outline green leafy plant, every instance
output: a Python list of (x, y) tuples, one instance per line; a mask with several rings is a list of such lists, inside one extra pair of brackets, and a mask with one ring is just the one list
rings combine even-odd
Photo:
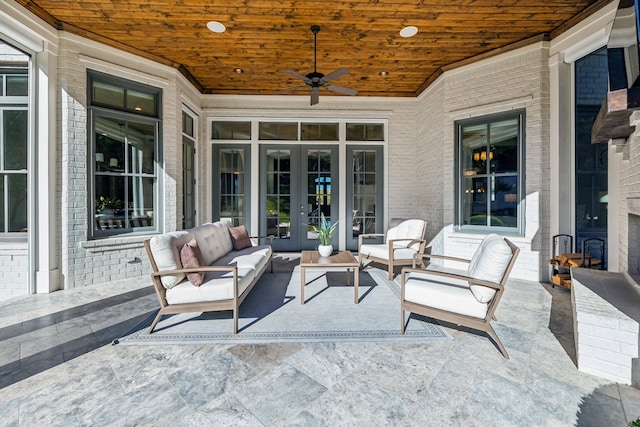
[(107, 209), (118, 209), (122, 207), (123, 203), (120, 199), (116, 198), (112, 198), (101, 196), (96, 200), (96, 209), (98, 212)]
[(337, 221), (329, 226), (325, 217), (323, 213), (321, 213), (320, 225), (312, 228), (313, 232), (317, 233), (319, 239), (321, 244), (326, 246), (331, 244), (331, 238), (333, 233), (339, 222)]
[(631, 421), (629, 424), (629, 427), (640, 427), (640, 417), (638, 417), (635, 421)]

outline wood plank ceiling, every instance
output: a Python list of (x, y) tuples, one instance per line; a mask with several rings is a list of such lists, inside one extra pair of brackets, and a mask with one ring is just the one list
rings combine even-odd
[[(326, 74), (340, 67), (347, 67), (351, 73), (331, 83), (359, 90), (359, 96), (417, 96), (445, 70), (537, 41), (553, 38), (610, 2), (606, 0), (355, 0), (343, 1), (271, 0), (74, 0), (14, 0), (54, 27), (117, 47), (178, 69), (194, 83), (202, 93), (235, 94), (269, 94), (303, 83), (281, 70), (290, 69), (305, 75), (313, 70), (313, 36), (309, 27), (315, 24), (321, 27), (318, 37), (318, 71)], [(418, 26), (419, 33), (411, 38), (402, 38), (398, 33), (406, 25)], [(212, 33), (205, 24), (213, 20), (223, 23), (227, 29), (224, 33)], [(308, 90), (301, 90), (292, 94), (308, 94)], [(240, 74), (233, 72), (237, 67), (245, 71)], [(379, 76), (383, 70), (389, 75)]]

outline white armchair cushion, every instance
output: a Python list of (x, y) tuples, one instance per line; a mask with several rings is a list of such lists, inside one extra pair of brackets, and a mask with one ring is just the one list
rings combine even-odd
[[(360, 252), (364, 255), (388, 260), (389, 256), (389, 246), (386, 244), (365, 244), (361, 245)], [(410, 248), (399, 244), (394, 246), (394, 253), (393, 251), (394, 260), (411, 260), (418, 249)]]
[[(194, 235), (187, 231), (177, 231), (155, 236), (150, 239), (150, 248), (159, 271), (181, 269), (182, 265), (180, 258), (180, 251), (183, 245), (193, 239)], [(185, 273), (180, 273), (173, 275), (166, 275), (161, 277), (161, 282), (165, 288), (170, 289), (182, 281), (185, 277)]]
[(405, 220), (393, 227), (389, 228), (386, 234), (386, 241), (397, 239), (408, 239), (408, 240), (394, 243), (395, 245), (414, 248), (412, 249), (419, 250), (420, 243), (413, 242), (410, 246), (411, 240), (416, 239), (416, 240), (423, 239), (423, 234), (425, 221), (420, 219), (408, 219), (410, 220)]
[(470, 291), (468, 281), (422, 273), (410, 273), (405, 283), (405, 300), (411, 302), (430, 307), (447, 311), (483, 319), (487, 312), (487, 303), (479, 302)]
[[(485, 237), (474, 254), (470, 262), (467, 273), (469, 277), (487, 281), (499, 284), (502, 280), (512, 256), (512, 250), (503, 238), (495, 234), (490, 234)], [(495, 294), (496, 290), (485, 286), (470, 284), (471, 291), (477, 300), (482, 303), (489, 303)]]

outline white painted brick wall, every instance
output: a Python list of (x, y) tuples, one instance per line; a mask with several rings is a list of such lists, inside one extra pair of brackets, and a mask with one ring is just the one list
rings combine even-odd
[[(419, 210), (430, 212), (430, 205), (435, 202), (441, 210), (433, 215), (434, 220), (442, 222), (433, 224), (436, 234), (432, 242), (434, 253), (441, 249), (448, 255), (472, 254), (482, 236), (455, 232), (453, 225), (455, 212), (454, 163), (455, 159), (454, 122), (461, 119), (475, 117), (522, 108), (526, 109), (526, 143), (525, 147), (526, 165), (525, 191), (526, 195), (526, 216), (525, 236), (511, 239), (522, 249), (511, 276), (536, 281), (547, 280), (549, 251), (549, 228), (549, 115), (550, 108), (548, 50), (544, 44), (540, 43), (444, 73), (433, 88), (419, 97), (419, 139), (427, 145), (417, 152), (423, 155), (417, 165), (431, 166), (427, 173), (422, 175), (423, 182), (432, 180), (434, 185), (421, 185), (425, 190), (425, 197), (419, 199), (422, 204)], [(433, 179), (438, 170), (439, 177)]]
[(577, 351), (578, 369), (585, 372), (626, 384), (632, 384), (632, 372), (633, 360), (639, 356), (640, 330), (640, 324), (623, 313), (595, 293), (574, 277), (572, 281), (572, 304), (574, 323), (574, 331)]
[(19, 296), (27, 295), (29, 293), (28, 282), (28, 261), (27, 242), (16, 243), (7, 243), (0, 246), (0, 301)]

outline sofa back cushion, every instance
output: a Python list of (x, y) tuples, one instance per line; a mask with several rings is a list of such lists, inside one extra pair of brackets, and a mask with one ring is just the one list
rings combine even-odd
[(203, 259), (205, 265), (210, 265), (220, 258), (233, 250), (231, 239), (228, 229), (227, 223), (217, 222), (200, 225), (190, 230), (195, 237), (202, 253)]
[[(193, 235), (187, 231), (177, 231), (155, 236), (150, 239), (150, 248), (159, 271), (178, 269), (182, 268), (182, 264), (180, 258), (180, 251), (183, 245), (193, 239)], [(165, 288), (170, 289), (186, 278), (184, 272), (179, 274), (162, 276), (161, 281)]]
[[(394, 239), (423, 239), (425, 221), (420, 219), (407, 219), (388, 229), (386, 236), (387, 241)], [(415, 243), (409, 246), (410, 240), (405, 241), (407, 242), (397, 242), (395, 246), (411, 247), (416, 250), (419, 248), (419, 243)]]
[[(483, 239), (470, 261), (468, 269), (468, 276), (478, 279), (500, 284), (503, 278), (513, 254), (511, 248), (502, 237), (496, 234), (490, 234)], [(470, 284), (470, 289), (478, 301), (482, 303), (489, 303), (495, 294), (496, 290), (485, 286)]]

